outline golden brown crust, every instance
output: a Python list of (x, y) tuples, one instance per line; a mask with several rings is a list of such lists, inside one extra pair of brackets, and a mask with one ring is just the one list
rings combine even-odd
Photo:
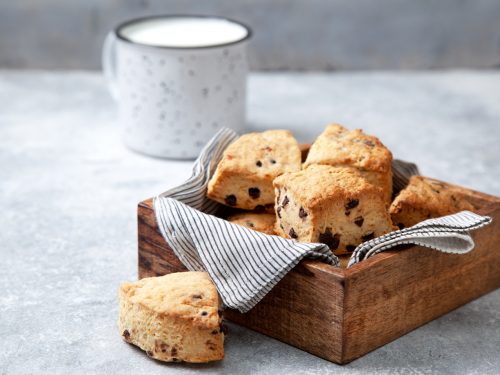
[(464, 210), (474, 211), (474, 206), (463, 198), (460, 189), (449, 184), (423, 176), (412, 176), (406, 188), (402, 190), (392, 203), (390, 207), (390, 213), (394, 224), (401, 228), (405, 227), (409, 227), (427, 219), (448, 215)]
[(391, 168), (392, 158), (392, 154), (382, 143), (377, 137), (365, 134), (361, 129), (349, 130), (338, 124), (333, 124), (328, 126), (312, 145), (304, 166), (306, 169), (309, 165), (316, 164), (322, 164), (338, 166), (346, 165), (369, 171), (388, 172)]
[(206, 272), (180, 272), (159, 277), (145, 278), (136, 282), (122, 284), (119, 291), (120, 305), (120, 312), (118, 324), (120, 333), (126, 341), (138, 346), (147, 352), (148, 356), (164, 361), (175, 361), (204, 362), (222, 359), (224, 355), (223, 344), (224, 336), (220, 329), (221, 319), (219, 312), (220, 300), (214, 285)]
[(356, 168), (361, 171), (366, 179), (371, 183), (383, 189), (387, 202), (390, 202), (392, 191), (392, 154), (382, 143), (377, 137), (365, 134), (362, 130), (358, 129), (351, 131), (338, 124), (333, 124), (328, 126), (312, 145), (303, 167), (306, 168), (315, 164), (337, 166), (347, 166)]
[(273, 179), (283, 173), (300, 170), (301, 166), (301, 154), (298, 143), (293, 137), (291, 132), (284, 130), (271, 130), (260, 133), (251, 133), (241, 136), (225, 150), (223, 157), (209, 183), (207, 196), (212, 199), (224, 204), (234, 207), (251, 210), (261, 206), (272, 205), (274, 200), (274, 192), (272, 186)]
[(274, 184), (276, 195), (275, 209), (277, 216), (277, 233), (286, 238), (294, 238), (303, 242), (324, 242), (337, 254), (351, 253), (357, 245), (369, 239), (387, 233), (393, 229), (387, 209), (384, 195), (381, 189), (368, 182), (356, 168), (348, 167), (335, 167), (324, 165), (311, 165), (306, 169), (299, 172), (287, 173), (275, 179)]
[(228, 221), (266, 234), (273, 235), (275, 234), (274, 227), (275, 227), (276, 219), (275, 214), (261, 213), (241, 213), (232, 216), (228, 218)]

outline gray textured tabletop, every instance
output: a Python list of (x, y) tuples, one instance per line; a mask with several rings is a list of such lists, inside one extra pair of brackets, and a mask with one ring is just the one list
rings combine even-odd
[[(345, 366), (339, 366), (277, 341), (232, 324), (226, 342), (226, 358), (223, 362), (205, 365), (161, 364), (146, 357), (142, 352), (123, 342), (117, 331), (117, 289), (120, 282), (137, 278), (136, 203), (183, 181), (190, 173), (191, 162), (173, 162), (145, 157), (128, 151), (120, 144), (115, 107), (99, 74), (82, 72), (58, 73), (2, 71), (0, 75), (0, 254), (0, 374), (108, 374), (265, 373), (274, 374), (455, 373), (499, 374), (500, 367), (500, 289), (440, 318)], [(424, 174), (500, 196), (500, 73), (457, 71), (421, 73), (255, 74), (250, 77), (248, 109), (249, 128), (257, 129), (290, 127), (302, 141), (311, 141), (327, 122), (336, 121), (350, 127), (360, 127), (379, 136), (396, 157), (417, 162)]]

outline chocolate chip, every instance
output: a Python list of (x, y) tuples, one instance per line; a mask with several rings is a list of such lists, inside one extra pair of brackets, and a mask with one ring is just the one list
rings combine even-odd
[(151, 351), (147, 351), (146, 353), (149, 357), (153, 357), (153, 352)]
[(405, 228), (405, 225), (402, 223), (398, 223), (397, 225), (400, 230)]
[(124, 330), (122, 335), (127, 342), (130, 338), (130, 332), (128, 330)]
[(287, 196), (285, 196), (282, 203), (282, 207), (285, 207), (289, 202), (289, 200)]
[(277, 207), (277, 208), (276, 212), (278, 217), (281, 219), (281, 213), (280, 213), (282, 208), (281, 207)]
[(237, 202), (237, 199), (235, 195), (231, 194), (226, 196), (225, 199), (226, 204), (230, 206), (235, 206)]
[(177, 358), (173, 357), (172, 360), (173, 362), (177, 362), (180, 360)]
[(159, 339), (155, 340), (155, 345), (154, 352), (159, 352), (166, 353), (169, 346), (164, 342), (161, 340), (157, 340)]
[(340, 239), (340, 235), (338, 234), (333, 235), (331, 231), (331, 228), (326, 228), (325, 232), (324, 233), (320, 233), (319, 238), (319, 242), (326, 244), (330, 249), (335, 250), (338, 248)]
[(364, 143), (369, 146), (372, 147), (376, 146), (375, 145), (373, 142), (369, 140), (365, 140)]
[(217, 348), (216, 344), (209, 340), (208, 339), (205, 343), (207, 346), (209, 350), (216, 350)]
[(303, 218), (302, 219), (308, 216), (307, 212), (301, 207), (299, 211), (299, 218)]
[(347, 244), (346, 249), (348, 252), (353, 252), (355, 250), (356, 246), (354, 245), (348, 245)]
[(174, 356), (178, 354), (177, 348), (176, 347), (172, 347), (171, 352), (171, 356)]
[(298, 237), (298, 236), (292, 227), (289, 232), (290, 237), (294, 239), (297, 239)]
[(276, 160), (272, 159), (270, 160), (271, 164), (276, 164)]
[(202, 299), (202, 296), (199, 294), (194, 294), (196, 295), (192, 295), (192, 299)]
[(363, 236), (362, 235), (362, 240), (365, 241), (366, 241), (370, 240), (374, 238), (374, 232), (371, 232), (367, 234)]
[(256, 213), (260, 213), (265, 212), (265, 207), (262, 205), (257, 205), (254, 209), (254, 210)]
[(354, 219), (354, 223), (359, 227), (361, 227), (363, 225), (364, 219), (362, 216), (359, 216)]
[(203, 316), (207, 316), (208, 314), (208, 312), (206, 311), (202, 311), (201, 314)]
[(216, 335), (220, 332), (218, 330), (214, 330), (210, 333), (213, 335)]
[(260, 197), (260, 189), (256, 187), (253, 187), (248, 189), (248, 193), (251, 198), (256, 199)]
[(357, 199), (350, 199), (346, 202), (345, 207), (347, 210), (352, 209), (358, 206), (359, 202), (359, 200)]
[(352, 211), (346, 210), (345, 213), (346, 216), (349, 216), (351, 212)]
[(282, 223), (280, 223), (280, 227), (283, 231), (284, 229), (284, 227)]
[(248, 227), (252, 227), (253, 229), (254, 225), (252, 222), (248, 221), (245, 222), (245, 223)]
[(262, 167), (262, 163), (259, 159), (256, 163), (257, 168), (258, 167)]

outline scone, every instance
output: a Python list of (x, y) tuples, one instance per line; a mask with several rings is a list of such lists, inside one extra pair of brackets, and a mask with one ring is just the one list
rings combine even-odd
[(273, 235), (275, 234), (274, 228), (276, 222), (276, 218), (275, 214), (261, 213), (241, 213), (232, 216), (228, 218), (228, 221), (266, 234)]
[(221, 329), (221, 317), (218, 311), (220, 302), (215, 286), (206, 272), (180, 272), (158, 277), (145, 278), (135, 282), (122, 284), (119, 291), (119, 300), (120, 306), (118, 328), (124, 340), (137, 346), (146, 351), (147, 355), (158, 360), (170, 362), (184, 361), (189, 362), (206, 362), (224, 359), (224, 335)]
[(250, 210), (257, 209), (272, 208), (274, 201), (274, 192), (272, 182), (274, 178), (286, 172), (297, 171), (301, 169), (301, 152), (297, 142), (289, 131), (283, 130), (272, 130), (259, 133), (251, 133), (241, 136), (225, 150), (223, 157), (209, 183), (207, 197), (229, 206)]
[(392, 192), (392, 154), (380, 141), (377, 137), (365, 134), (362, 130), (358, 129), (351, 131), (338, 124), (333, 124), (328, 126), (312, 145), (304, 164), (304, 169), (315, 164), (338, 166), (349, 166), (358, 169), (369, 182), (379, 187), (384, 191), (384, 195), (388, 204), (390, 203)]
[(402, 190), (392, 203), (390, 207), (390, 213), (394, 224), (401, 228), (410, 227), (424, 220), (451, 214), (464, 210), (474, 211), (473, 205), (467, 201), (463, 199), (460, 188), (454, 186), (446, 183), (422, 176), (412, 176), (406, 188)]
[(277, 228), (278, 234), (304, 242), (319, 242), (327, 244), (337, 255), (351, 253), (360, 243), (392, 231), (392, 224), (387, 209), (383, 191), (366, 180), (358, 170), (352, 168), (336, 167), (324, 165), (310, 165), (307, 169), (293, 173), (287, 173), (275, 179), (274, 184), (276, 195), (275, 207), (277, 218)]

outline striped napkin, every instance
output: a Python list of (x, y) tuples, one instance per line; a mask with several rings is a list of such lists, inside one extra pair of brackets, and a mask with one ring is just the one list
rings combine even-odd
[(426, 220), (408, 228), (392, 232), (365, 242), (357, 247), (354, 251), (348, 264), (349, 267), (380, 252), (393, 248), (398, 245), (413, 244), (431, 248), (446, 253), (463, 254), (471, 251), (474, 247), (474, 241), (468, 232), (484, 226), (491, 222), (491, 218), (486, 216), (481, 216), (468, 211), (463, 211), (456, 214), (445, 216), (439, 218)]
[[(226, 207), (206, 197), (207, 185), (226, 147), (239, 137), (230, 129), (225, 128), (220, 130), (207, 144), (194, 164), (192, 176), (183, 184), (161, 194), (154, 199), (154, 206), (157, 222), (162, 235), (178, 257), (189, 270), (207, 271), (216, 285), (225, 306), (245, 312), (253, 307), (292, 269), (305, 257), (316, 259), (338, 267), (339, 261), (326, 245), (319, 243), (303, 243), (261, 233), (229, 222), (216, 216)], [(363, 243), (355, 249), (349, 263), (349, 267), (380, 252), (402, 244), (416, 244), (432, 248), (440, 251), (461, 254), (472, 250), (474, 243), (468, 232), (492, 222), (490, 218), (464, 211), (457, 214), (435, 219), (427, 220), (412, 227), (390, 233)], [(409, 176), (419, 173), (415, 164), (395, 160), (393, 166), (394, 178), (394, 189), (396, 193), (407, 185)]]

